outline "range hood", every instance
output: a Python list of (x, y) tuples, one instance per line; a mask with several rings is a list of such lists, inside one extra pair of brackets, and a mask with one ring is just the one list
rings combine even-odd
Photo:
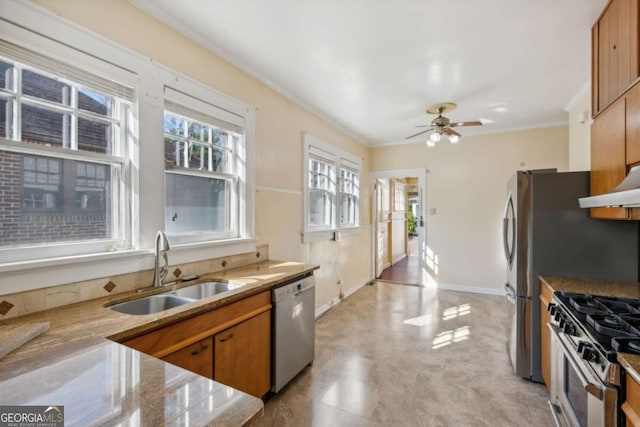
[(595, 196), (579, 198), (579, 206), (582, 208), (609, 207), (640, 207), (640, 164), (631, 168), (628, 174), (622, 182), (614, 189), (608, 193)]

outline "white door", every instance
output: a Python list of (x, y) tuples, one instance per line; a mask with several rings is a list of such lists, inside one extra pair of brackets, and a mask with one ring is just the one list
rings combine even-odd
[(376, 179), (375, 184), (375, 219), (376, 229), (375, 250), (376, 266), (375, 277), (377, 278), (381, 275), (382, 271), (390, 265), (389, 250), (389, 242), (388, 238), (390, 222), (389, 213), (389, 180), (383, 179)]

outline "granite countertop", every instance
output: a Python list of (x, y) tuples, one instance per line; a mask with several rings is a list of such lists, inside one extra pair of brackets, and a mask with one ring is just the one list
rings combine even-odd
[[(549, 286), (555, 291), (560, 291), (580, 293), (586, 293), (594, 295), (607, 296), (612, 296), (621, 298), (640, 299), (640, 283), (584, 279), (552, 276), (540, 276), (541, 281)], [(640, 383), (640, 356), (623, 353), (618, 353), (617, 358), (622, 366), (630, 376)]]
[[(147, 425), (184, 425), (186, 419), (190, 424), (201, 425), (212, 424), (230, 426), (243, 425), (262, 412), (262, 400), (167, 363), (117, 343), (199, 314), (264, 291), (282, 282), (310, 273), (319, 267), (314, 265), (270, 260), (203, 276), (198, 280), (142, 293), (134, 291), (78, 303), (3, 321), (0, 325), (13, 325), (36, 322), (50, 322), (50, 330), (0, 359), (0, 405), (64, 405), (66, 425), (111, 424), (129, 423)], [(241, 285), (235, 290), (153, 314), (133, 316), (116, 312), (105, 307), (118, 302), (139, 298), (150, 294), (170, 291), (174, 287), (187, 286), (207, 280), (219, 280)]]

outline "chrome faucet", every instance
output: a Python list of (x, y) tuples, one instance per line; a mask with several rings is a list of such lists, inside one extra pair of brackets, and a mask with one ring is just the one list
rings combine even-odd
[[(168, 265), (168, 256), (167, 252), (170, 250), (170, 246), (169, 241), (167, 236), (164, 232), (160, 230), (156, 235), (155, 242), (155, 254), (154, 277), (154, 287), (159, 287), (163, 286), (162, 282), (168, 273), (169, 266)], [(164, 266), (160, 268), (160, 261), (159, 259), (162, 254), (164, 261)]]

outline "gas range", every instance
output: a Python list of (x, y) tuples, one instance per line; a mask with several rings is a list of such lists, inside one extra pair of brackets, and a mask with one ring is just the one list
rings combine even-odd
[(640, 354), (640, 301), (636, 300), (563, 292), (555, 292), (553, 301), (548, 308), (553, 320), (558, 326), (561, 333), (575, 344), (576, 350), (580, 355), (581, 359), (591, 364), (602, 380), (615, 384), (619, 384), (617, 378), (619, 369), (616, 356), (617, 352), (624, 352), (634, 354)]
[(548, 326), (552, 335), (551, 389), (552, 393), (550, 404), (557, 426), (617, 426), (622, 424), (619, 408), (620, 398), (624, 396), (624, 374), (617, 360), (617, 352), (640, 354), (640, 300), (625, 299), (564, 292), (555, 292), (552, 302), (546, 307), (552, 316)]

